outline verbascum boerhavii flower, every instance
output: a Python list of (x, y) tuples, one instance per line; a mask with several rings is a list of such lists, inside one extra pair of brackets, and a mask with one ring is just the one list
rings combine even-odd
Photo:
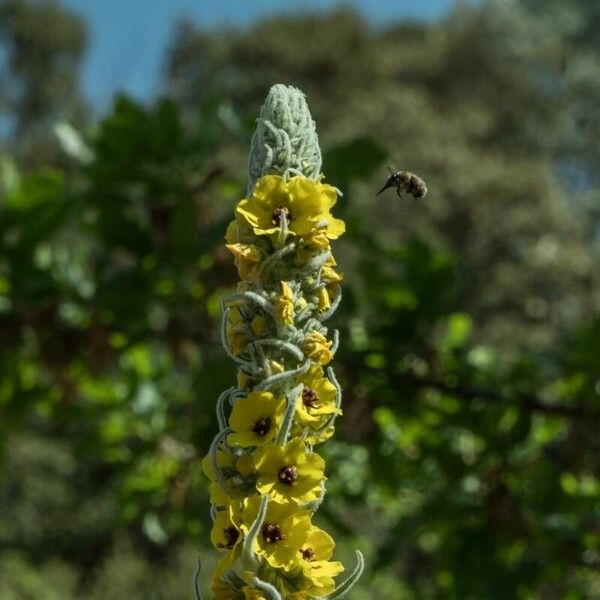
[(338, 599), (345, 595), (362, 574), (363, 560), (359, 551), (356, 569), (338, 586), (334, 580), (344, 569), (341, 563), (332, 559), (335, 545), (332, 536), (312, 524), (312, 517), (325, 498), (327, 465), (314, 447), (333, 435), (335, 418), (341, 414), (341, 390), (331, 366), (339, 343), (336, 330), (331, 335), (325, 323), (340, 303), (342, 278), (332, 253), (331, 243), (345, 232), (344, 222), (332, 215), (340, 191), (324, 181), (317, 135), (303, 93), (292, 87), (276, 84), (270, 91), (260, 113), (250, 155), (248, 195), (239, 201), (226, 234), (226, 244), (233, 256), (240, 280), (237, 291), (223, 303), (222, 340), (226, 353), (238, 366), (237, 385), (223, 392), (217, 402), (218, 432), (202, 465), (209, 480), (213, 522), (211, 541), (221, 556), (212, 579), (213, 600), (283, 600)]

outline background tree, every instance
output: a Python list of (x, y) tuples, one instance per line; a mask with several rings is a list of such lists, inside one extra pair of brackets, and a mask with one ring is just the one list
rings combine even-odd
[(57, 144), (53, 131), (54, 124), (60, 119), (67, 119), (78, 125), (82, 125), (85, 109), (79, 86), (79, 68), (86, 46), (87, 33), (83, 21), (72, 12), (64, 9), (56, 1), (36, 0), (3, 0), (0, 4), (0, 45), (3, 55), (3, 68), (0, 72), (0, 105), (8, 134), (4, 142), (25, 166), (38, 167), (55, 162), (58, 156)]

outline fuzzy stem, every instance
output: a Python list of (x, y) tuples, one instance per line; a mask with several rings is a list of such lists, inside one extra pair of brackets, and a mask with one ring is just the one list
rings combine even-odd
[(231, 387), (221, 393), (217, 401), (216, 413), (219, 426), (219, 431), (221, 432), (227, 428), (227, 419), (225, 414), (224, 405), (226, 399), (230, 398), (233, 393), (237, 391), (237, 388)]
[(343, 583), (338, 586), (332, 593), (326, 596), (324, 600), (339, 600), (345, 596), (353, 587), (361, 576), (364, 570), (364, 557), (360, 551), (356, 550), (357, 563), (354, 570)]
[(199, 581), (201, 570), (201, 562), (199, 558), (197, 560), (197, 565), (193, 580), (195, 596), (196, 600), (202, 600), (202, 597), (199, 585)]
[(268, 595), (268, 600), (282, 600), (282, 597), (278, 591), (275, 587), (268, 583), (263, 581), (256, 577), (254, 577), (253, 581), (253, 585), (255, 588), (260, 590)]
[(287, 404), (282, 425), (277, 437), (276, 442), (280, 446), (286, 444), (290, 434), (296, 407), (296, 399), (302, 390), (303, 386), (301, 383), (286, 394)]
[(310, 369), (310, 363), (306, 362), (300, 367), (294, 370), (286, 371), (273, 375), (259, 384), (255, 389), (260, 391), (274, 388), (289, 380), (296, 378), (297, 376), (305, 374)]
[(259, 563), (254, 552), (253, 546), (263, 525), (268, 505), (268, 496), (264, 495), (261, 499), (261, 501), (257, 516), (244, 539), (242, 546), (242, 561), (248, 569), (255, 571), (257, 568)]
[(301, 350), (294, 345), (286, 341), (280, 340), (273, 338), (257, 340), (253, 343), (258, 346), (271, 346), (279, 350), (285, 351), (290, 354), (299, 361), (301, 361), (304, 359), (304, 355)]

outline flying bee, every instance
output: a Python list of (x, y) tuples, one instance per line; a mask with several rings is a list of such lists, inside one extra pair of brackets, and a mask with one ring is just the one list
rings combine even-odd
[(402, 197), (402, 192), (410, 194), (416, 199), (423, 198), (427, 193), (427, 187), (423, 179), (409, 171), (400, 171), (394, 172), (388, 167), (390, 175), (382, 188), (376, 195), (378, 195), (390, 187), (396, 187), (397, 193), (399, 197)]

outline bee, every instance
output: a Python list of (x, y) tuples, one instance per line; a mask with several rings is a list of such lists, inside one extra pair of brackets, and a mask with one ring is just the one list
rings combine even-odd
[(400, 171), (394, 172), (389, 166), (390, 175), (382, 188), (376, 195), (378, 195), (390, 187), (396, 187), (397, 193), (399, 197), (402, 197), (402, 192), (410, 194), (416, 199), (423, 198), (427, 193), (427, 187), (423, 179), (409, 171)]

